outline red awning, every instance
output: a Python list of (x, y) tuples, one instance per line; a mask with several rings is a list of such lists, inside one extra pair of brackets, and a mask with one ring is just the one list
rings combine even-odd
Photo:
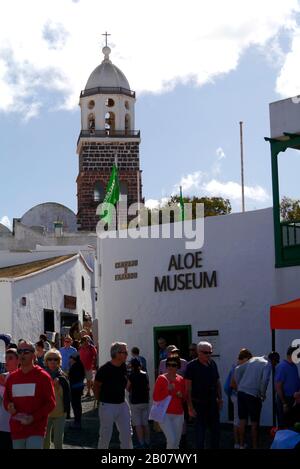
[(287, 303), (274, 306), (271, 306), (270, 311), (270, 321), (271, 329), (289, 329), (291, 330), (296, 329), (300, 329), (300, 299), (296, 299)]

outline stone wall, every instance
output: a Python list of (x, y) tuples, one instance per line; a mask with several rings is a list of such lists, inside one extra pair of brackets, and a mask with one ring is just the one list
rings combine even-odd
[[(138, 201), (137, 199), (138, 187), (137, 179), (139, 172), (139, 141), (124, 141), (114, 142), (99, 142), (93, 141), (83, 143), (80, 150), (79, 159), (79, 174), (77, 180), (78, 213), (77, 216), (79, 230), (85, 230), (94, 231), (99, 219), (96, 215), (96, 211), (99, 201), (94, 201), (94, 187), (97, 182), (101, 182), (106, 189), (114, 162), (117, 154), (117, 160), (120, 182), (126, 182), (128, 188), (127, 197), (127, 201), (129, 205)], [(140, 178), (140, 200), (142, 200), (142, 192), (141, 175)]]

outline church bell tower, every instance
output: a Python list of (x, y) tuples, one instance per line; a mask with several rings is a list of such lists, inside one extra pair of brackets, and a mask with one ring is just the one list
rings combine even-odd
[(128, 81), (120, 69), (111, 62), (110, 58), (111, 50), (107, 45), (107, 33), (106, 36), (106, 45), (102, 50), (104, 57), (103, 61), (91, 74), (84, 89), (80, 95), (81, 121), (81, 129), (77, 144), (77, 152), (79, 156), (79, 173), (77, 179), (78, 212), (77, 216), (78, 230), (95, 231), (99, 217), (95, 215), (97, 207), (103, 200), (113, 164), (117, 162), (120, 186), (120, 198), (127, 196), (128, 205), (142, 200), (142, 189), (139, 156), (140, 132), (135, 130), (135, 92), (131, 90)]

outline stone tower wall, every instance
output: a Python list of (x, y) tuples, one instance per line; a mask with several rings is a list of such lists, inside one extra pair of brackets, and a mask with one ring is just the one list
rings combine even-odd
[[(77, 216), (79, 230), (94, 231), (99, 220), (96, 211), (99, 202), (94, 201), (94, 189), (96, 182), (103, 182), (105, 189), (108, 183), (114, 161), (117, 154), (117, 161), (119, 173), (119, 180), (127, 183), (128, 189), (127, 198), (129, 205), (138, 201), (137, 199), (138, 187), (137, 178), (139, 171), (139, 140), (135, 141), (124, 141), (110, 142), (97, 141), (83, 142), (79, 154), (79, 174), (77, 180), (78, 213)], [(142, 200), (142, 186), (140, 177), (140, 200)]]

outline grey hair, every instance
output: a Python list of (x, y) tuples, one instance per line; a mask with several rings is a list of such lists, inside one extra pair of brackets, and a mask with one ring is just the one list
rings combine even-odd
[(112, 343), (110, 351), (111, 358), (115, 358), (117, 353), (121, 351), (121, 349), (125, 346), (127, 350), (127, 343), (119, 342), (115, 342), (113, 343)]
[(211, 343), (210, 343), (206, 341), (200, 341), (197, 346), (198, 351), (200, 348), (201, 347), (210, 347), (211, 349), (213, 348)]
[(18, 347), (23, 343), (30, 347), (33, 351), (34, 353), (35, 351), (35, 344), (29, 340), (25, 339), (24, 340), (23, 338), (18, 341)]

